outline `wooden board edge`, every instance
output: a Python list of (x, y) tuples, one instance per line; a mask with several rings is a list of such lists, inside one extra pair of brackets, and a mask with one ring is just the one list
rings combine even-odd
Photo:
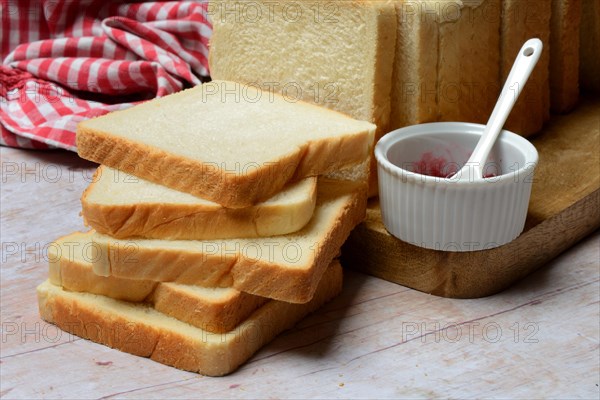
[(362, 272), (424, 292), (443, 297), (460, 298), (476, 298), (488, 296), (500, 292), (537, 269), (600, 227), (600, 187), (590, 194), (524, 233), (512, 242), (494, 249), (474, 252), (455, 253), (424, 249), (403, 242), (389, 234), (371, 230), (363, 223), (354, 230), (342, 250), (342, 261), (343, 265)]

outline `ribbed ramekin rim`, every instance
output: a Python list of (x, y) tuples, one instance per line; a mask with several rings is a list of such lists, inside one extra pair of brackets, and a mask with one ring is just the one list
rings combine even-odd
[[(473, 187), (483, 185), (487, 185), (514, 179), (515, 174), (519, 174), (530, 168), (537, 166), (539, 155), (534, 145), (525, 138), (513, 132), (506, 130), (502, 130), (503, 140), (513, 140), (517, 142), (516, 147), (521, 150), (526, 159), (523, 166), (515, 170), (496, 177), (479, 179), (471, 181), (461, 181), (430, 176), (412, 172), (402, 168), (392, 163), (387, 157), (387, 153), (394, 144), (408, 137), (397, 137), (404, 133), (413, 131), (418, 128), (430, 128), (434, 129), (444, 127), (444, 132), (448, 129), (454, 129), (453, 133), (462, 133), (477, 134), (472, 131), (482, 131), (485, 126), (480, 124), (459, 122), (432, 122), (404, 127), (390, 132), (382, 137), (377, 143), (375, 147), (375, 155), (378, 166), (395, 177), (412, 182), (417, 182), (421, 184), (449, 185), (455, 187), (458, 185)], [(422, 132), (425, 134), (435, 133), (437, 132)]]

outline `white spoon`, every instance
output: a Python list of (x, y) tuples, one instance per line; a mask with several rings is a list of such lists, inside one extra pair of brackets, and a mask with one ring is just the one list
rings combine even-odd
[(527, 41), (521, 49), (512, 67), (499, 98), (483, 132), (482, 135), (468, 161), (452, 178), (457, 178), (457, 181), (470, 181), (482, 179), (484, 165), (494, 144), (522, 90), (526, 83), (533, 69), (539, 60), (543, 47), (541, 40), (535, 38)]

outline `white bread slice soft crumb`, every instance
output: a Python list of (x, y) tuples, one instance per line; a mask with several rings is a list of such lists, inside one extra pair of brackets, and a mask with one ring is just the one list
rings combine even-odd
[(171, 189), (105, 166), (99, 166), (92, 182), (84, 192), (82, 198), (82, 214), (86, 223), (97, 231), (118, 238), (138, 237), (162, 239), (216, 239), (240, 237), (261, 237), (287, 234), (299, 230), (308, 223), (312, 215), (316, 201), (317, 177), (309, 177), (288, 185), (283, 190), (266, 201), (250, 207), (236, 209), (226, 208), (216, 203), (182, 192)]
[[(390, 109), (390, 86), (396, 25), (393, 1), (375, 1), (335, 0), (324, 2), (320, 0), (289, 2), (255, 1), (211, 1), (210, 15), (213, 27), (209, 57), (211, 76), (215, 79), (230, 80), (261, 85), (292, 97), (298, 95), (302, 100), (318, 104), (349, 115), (356, 119), (370, 121), (382, 129), (387, 129)], [(260, 19), (251, 19), (246, 12), (249, 8), (261, 10)]]
[[(389, 131), (391, 82), (395, 47), (396, 25), (394, 1), (386, 0), (366, 1), (344, 0), (306, 0), (292, 2), (221, 0), (211, 2), (210, 15), (213, 26), (209, 57), (211, 76), (215, 79), (222, 79), (256, 84), (293, 98), (299, 98), (349, 115), (356, 119), (369, 121), (377, 125), (376, 140)], [(377, 195), (376, 165), (373, 158), (370, 170), (370, 195)]]
[(500, 90), (500, 35), (500, 0), (420, 0), (416, 1), (400, 1), (396, 3), (398, 27), (392, 98), (392, 129), (414, 124), (436, 121), (460, 121), (485, 123), (490, 115)]
[(577, 103), (579, 98), (579, 53), (580, 27), (582, 8), (582, 0), (552, 0), (551, 32), (550, 39), (550, 80), (551, 110), (555, 113), (565, 113), (571, 111)]
[(147, 280), (135, 280), (110, 276), (103, 277), (93, 273), (92, 260), (96, 256), (91, 237), (93, 232), (76, 232), (56, 240), (49, 248), (49, 279), (52, 284), (70, 291), (91, 293), (129, 302), (149, 302), (160, 312), (207, 331), (220, 333), (230, 331), (264, 303), (269, 299), (241, 292), (231, 288), (210, 288), (170, 283), (160, 283)]
[(360, 184), (320, 179), (318, 185), (317, 205), (311, 221), (301, 230), (289, 235), (264, 238), (193, 241), (144, 239), (134, 240), (115, 239), (95, 232), (92, 239), (100, 254), (93, 260), (94, 272), (99, 275), (166, 282), (172, 282), (205, 286), (225, 286), (256, 295), (294, 303), (303, 303), (309, 301), (324, 270), (337, 254), (353, 228), (364, 219), (366, 208), (366, 186)]
[(596, 93), (600, 93), (600, 1), (596, 0), (583, 0), (582, 7), (582, 16), (580, 32), (580, 87), (582, 91)]
[(549, 79), (551, 2), (547, 0), (503, 0), (502, 5), (501, 50), (501, 81), (504, 82), (508, 76), (517, 55), (523, 44), (530, 38), (539, 38), (543, 43), (545, 47), (538, 62), (520, 96), (512, 110), (504, 128), (524, 136), (530, 136), (542, 130), (544, 123), (550, 118), (550, 94)]
[(214, 333), (203, 330), (163, 314), (145, 304), (125, 302), (94, 294), (67, 291), (46, 281), (37, 287), (39, 311), (44, 320), (80, 337), (126, 352), (181, 369), (212, 376), (221, 376), (232, 372), (252, 356), (255, 352), (281, 332), (290, 328), (309, 313), (314, 311), (338, 294), (342, 287), (342, 269), (337, 261), (325, 272), (311, 301), (306, 304), (292, 304), (279, 301), (269, 301), (254, 312), (249, 318), (227, 333)]
[(320, 175), (362, 162), (370, 157), (376, 127), (371, 123), (355, 120), (343, 114), (300, 101), (293, 102), (277, 94), (262, 91), (256, 87), (225, 81), (212, 81), (184, 91), (143, 103), (134, 107), (82, 122), (77, 126), (77, 147), (80, 156), (153, 182), (233, 208), (247, 207), (269, 198), (281, 191), (286, 184), (310, 176)]

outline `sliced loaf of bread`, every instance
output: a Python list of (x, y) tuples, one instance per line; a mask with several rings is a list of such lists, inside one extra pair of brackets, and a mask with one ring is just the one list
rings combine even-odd
[(505, 124), (505, 128), (521, 135), (528, 136), (539, 132), (550, 116), (550, 93), (549, 78), (551, 2), (547, 0), (502, 0), (501, 52), (501, 77), (502, 83), (506, 80), (516, 57), (523, 44), (530, 38), (539, 38), (545, 47), (537, 64)]
[[(211, 76), (215, 78), (256, 84), (267, 90), (282, 94), (291, 100), (302, 99), (377, 125), (376, 140), (389, 131), (391, 82), (395, 48), (396, 20), (393, 0), (362, 1), (356, 0), (311, 0), (274, 2), (269, 0), (247, 1), (218, 0), (211, 2), (210, 15), (214, 28), (211, 40), (209, 58)], [(376, 165), (373, 157), (370, 167), (370, 195), (377, 195)]]
[(70, 291), (91, 293), (129, 302), (146, 302), (153, 305), (156, 310), (186, 323), (210, 332), (227, 332), (233, 329), (259, 307), (269, 299), (241, 292), (231, 288), (210, 288), (172, 283), (162, 283), (146, 280), (135, 280), (110, 276), (106, 278), (93, 273), (92, 260), (98, 254), (94, 248), (91, 238), (93, 232), (82, 233), (76, 232), (56, 240), (49, 248), (49, 282)]
[(550, 44), (550, 76), (551, 110), (555, 113), (565, 113), (571, 111), (577, 104), (579, 97), (579, 54), (580, 28), (582, 5), (582, 0), (551, 0), (552, 10)]
[(269, 301), (257, 309), (252, 315), (229, 332), (223, 333), (212, 333), (166, 315), (146, 304), (121, 301), (95, 294), (70, 291), (46, 281), (37, 287), (39, 311), (44, 320), (80, 337), (181, 369), (212, 376), (221, 376), (232, 372), (248, 359), (259, 349), (284, 330), (290, 328), (309, 313), (317, 309), (340, 292), (342, 287), (342, 269), (338, 262), (333, 262), (321, 279), (311, 301), (305, 304), (292, 304), (279, 301)]
[[(290, 2), (275, 2), (267, 0), (253, 1), (249, 7), (247, 1), (218, 0), (211, 3), (210, 14), (213, 26), (209, 57), (210, 69), (212, 78), (257, 84), (293, 99), (299, 99), (318, 104), (349, 115), (356, 119), (374, 122), (382, 131), (388, 128), (390, 108), (390, 84), (393, 60), (396, 25), (393, 1), (313, 0)], [(253, 17), (247, 13), (257, 11)]]
[(343, 114), (300, 101), (292, 101), (280, 95), (263, 91), (256, 87), (228, 81), (212, 81), (187, 90), (80, 123), (77, 128), (77, 147), (80, 156), (153, 182), (209, 200), (231, 208), (247, 207), (268, 199), (283, 189), (286, 184), (307, 177), (339, 170), (345, 167), (363, 162), (370, 157), (376, 127), (372, 123), (355, 120)]
[(232, 287), (240, 291), (284, 301), (298, 303), (308, 302), (312, 297), (322, 273), (334, 258), (354, 227), (363, 220), (366, 210), (366, 186), (360, 184), (320, 179), (318, 185), (317, 204), (312, 219), (303, 229), (290, 235), (248, 239), (208, 240), (199, 241), (140, 239), (135, 240), (117, 239), (96, 232), (92, 238), (95, 248), (101, 252), (93, 261), (94, 272), (99, 275), (136, 279), (210, 286)]
[[(486, 123), (493, 109), (500, 91), (500, 0), (459, 0), (439, 2), (445, 20), (439, 25), (438, 46), (439, 57), (438, 64), (438, 109), (440, 120)], [(449, 18), (447, 13), (454, 13), (456, 19)], [(450, 9), (454, 3), (454, 10)]]
[(500, 90), (500, 0), (442, 0), (396, 1), (396, 10), (398, 30), (393, 78), (393, 86), (391, 112), (393, 129), (419, 123), (437, 121), (460, 121), (485, 123), (490, 115)]
[(580, 81), (580, 87), (582, 91), (594, 93), (600, 93), (600, 1), (596, 0), (582, 0), (582, 16), (580, 34), (580, 61), (579, 65)]
[(414, 124), (437, 121), (438, 117), (438, 92), (437, 79), (439, 52), (439, 25), (446, 18), (454, 18), (453, 14), (447, 16), (441, 11), (436, 11), (443, 3), (433, 0), (422, 1), (396, 1), (397, 32), (391, 96), (391, 128), (398, 128)]
[(311, 217), (315, 207), (317, 177), (310, 177), (290, 184), (281, 192), (266, 201), (250, 207), (234, 209), (224, 207), (216, 203), (148, 181), (109, 167), (100, 166), (95, 175), (93, 181), (82, 195), (82, 214), (86, 223), (97, 231), (116, 238), (126, 238), (137, 237), (163, 239), (213, 239), (283, 235), (297, 231), (307, 224)]

